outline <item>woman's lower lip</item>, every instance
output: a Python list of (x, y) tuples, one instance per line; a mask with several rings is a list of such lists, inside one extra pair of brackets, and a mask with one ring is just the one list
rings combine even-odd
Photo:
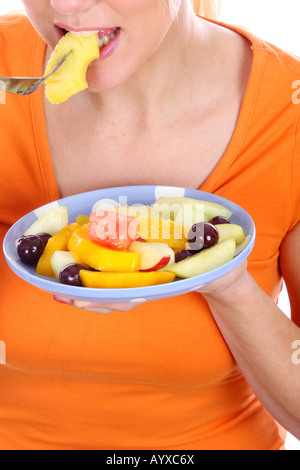
[(112, 55), (118, 45), (120, 39), (121, 31), (119, 30), (114, 39), (111, 40), (108, 45), (104, 46), (100, 48), (100, 58), (97, 59), (93, 62), (99, 62), (107, 58)]

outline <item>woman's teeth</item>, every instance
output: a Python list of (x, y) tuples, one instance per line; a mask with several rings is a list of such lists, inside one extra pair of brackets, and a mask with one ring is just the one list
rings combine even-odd
[(112, 33), (107, 36), (105, 36), (100, 39), (99, 40), (99, 47), (102, 48), (102, 47), (107, 45), (116, 37), (117, 31)]
[(72, 35), (72, 36), (77, 37), (89, 37), (93, 35), (93, 34), (97, 34), (101, 31), (97, 30), (99, 31), (79, 31), (81, 32), (74, 31), (70, 31)]
[[(99, 47), (101, 48), (107, 45), (115, 38), (118, 33), (120, 28), (117, 28), (116, 30), (108, 35), (102, 37), (101, 40), (99, 37)], [(76, 37), (88, 37), (94, 34), (98, 34), (100, 33), (99, 29), (98, 31), (81, 31), (79, 32), (71, 31), (71, 34)]]

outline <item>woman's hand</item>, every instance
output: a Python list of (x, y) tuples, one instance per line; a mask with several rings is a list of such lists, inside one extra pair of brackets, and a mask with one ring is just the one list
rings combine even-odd
[(98, 303), (93, 302), (89, 302), (69, 299), (64, 297), (54, 296), (54, 300), (61, 303), (74, 307), (84, 310), (90, 311), (103, 314), (108, 314), (112, 313), (116, 311), (122, 312), (126, 312), (130, 311), (146, 302), (144, 301), (136, 301), (125, 303), (114, 303), (96, 302)]
[(204, 295), (204, 297), (209, 296), (213, 296), (220, 297), (230, 294), (228, 295), (234, 294), (237, 289), (239, 289), (239, 293), (241, 288), (247, 288), (247, 282), (249, 279), (249, 275), (247, 269), (247, 260), (234, 269), (227, 274), (218, 279), (210, 284), (196, 291)]

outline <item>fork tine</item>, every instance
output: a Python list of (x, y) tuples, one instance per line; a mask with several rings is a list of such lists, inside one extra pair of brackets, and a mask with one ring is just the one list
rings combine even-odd
[(49, 74), (43, 76), (42, 79), (45, 80), (57, 70), (69, 56), (71, 54), (72, 50), (62, 58), (52, 70)]
[(33, 83), (31, 87), (29, 88), (24, 92), (21, 94), (24, 96), (31, 94), (37, 90), (44, 82), (44, 78)]

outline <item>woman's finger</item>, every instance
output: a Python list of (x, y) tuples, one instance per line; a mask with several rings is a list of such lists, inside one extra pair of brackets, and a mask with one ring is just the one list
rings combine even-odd
[(130, 311), (147, 301), (143, 299), (133, 302), (117, 302), (113, 303), (99, 302), (91, 302), (78, 300), (74, 300), (59, 296), (54, 295), (54, 298), (57, 302), (72, 306), (79, 309), (97, 312), (105, 314), (111, 313), (115, 311), (126, 312)]

